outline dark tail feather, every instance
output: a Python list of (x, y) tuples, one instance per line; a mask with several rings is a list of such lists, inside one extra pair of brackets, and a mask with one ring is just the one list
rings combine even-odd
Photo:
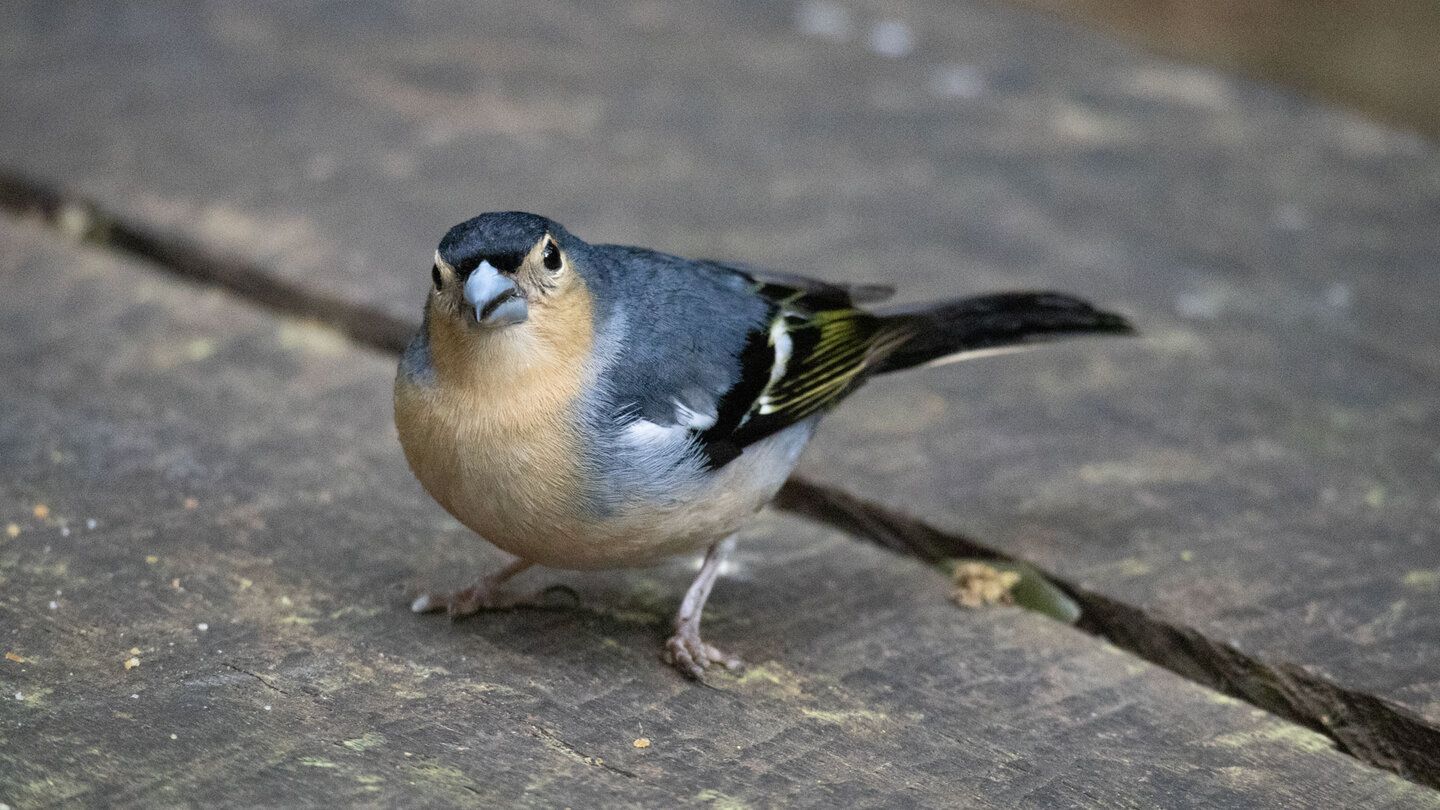
[(1067, 295), (1050, 292), (1012, 292), (971, 298), (886, 313), (886, 322), (911, 335), (875, 365), (875, 374), (901, 370), (955, 355), (1086, 334), (1130, 335), (1136, 332), (1123, 317), (1096, 309), (1086, 302)]

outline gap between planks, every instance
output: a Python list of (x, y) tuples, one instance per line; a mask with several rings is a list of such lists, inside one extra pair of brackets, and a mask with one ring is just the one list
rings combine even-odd
[[(1342, 687), (1290, 663), (1261, 660), (1202, 633), (1056, 577), (1036, 567), (1082, 607), (1079, 628), (1181, 676), (1244, 701), (1330, 737), (1344, 753), (1431, 788), (1440, 789), (1440, 727), (1375, 695)], [(69, 237), (147, 259), (170, 274), (200, 284), (214, 286), (283, 315), (307, 319), (336, 330), (360, 346), (392, 354), (400, 353), (419, 324), (282, 279), (257, 263), (217, 253), (181, 236), (159, 232), (105, 210), (86, 198), (27, 177), (0, 171), (0, 208), (18, 217), (37, 219)], [(942, 530), (840, 490), (792, 477), (778, 494), (773, 505), (898, 553), (932, 563), (959, 557), (1006, 560), (1014, 559), (966, 536)]]

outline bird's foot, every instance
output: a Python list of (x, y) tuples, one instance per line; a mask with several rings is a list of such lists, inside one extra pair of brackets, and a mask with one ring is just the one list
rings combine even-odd
[(416, 613), (437, 612), (443, 611), (453, 618), (471, 615), (481, 610), (539, 605), (541, 596), (518, 596), (502, 592), (501, 587), (507, 580), (530, 567), (531, 563), (520, 559), (500, 571), (485, 577), (471, 586), (451, 593), (422, 593), (411, 602), (411, 610)]
[(449, 593), (421, 593), (411, 604), (412, 611), (417, 613), (444, 612), (455, 618), (471, 615), (484, 609), (492, 609), (524, 606), (535, 603), (534, 597), (518, 597), (500, 592), (499, 588), (489, 588), (482, 582), (460, 590)]
[(723, 561), (735, 543), (733, 536), (710, 546), (700, 570), (689, 588), (675, 617), (675, 633), (666, 642), (665, 660), (686, 676), (697, 681), (712, 664), (718, 664), (727, 669), (737, 669), (743, 665), (740, 659), (726, 654), (701, 639), (699, 629), (702, 612)]
[(692, 679), (700, 679), (705, 671), (713, 664), (731, 670), (740, 669), (744, 663), (738, 658), (725, 653), (714, 646), (703, 641), (699, 633), (698, 622), (677, 627), (677, 632), (666, 641), (665, 660), (683, 674)]

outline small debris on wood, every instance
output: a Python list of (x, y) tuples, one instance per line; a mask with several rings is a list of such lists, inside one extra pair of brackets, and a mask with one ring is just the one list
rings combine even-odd
[(1012, 571), (1001, 571), (983, 562), (965, 562), (956, 566), (952, 574), (952, 580), (955, 586), (950, 598), (960, 607), (977, 608), (995, 604), (1012, 605), (1016, 603), (1012, 590), (1021, 578), (1019, 573)]
[(953, 559), (940, 562), (936, 567), (951, 577), (955, 587), (950, 597), (959, 607), (976, 608), (992, 605), (1012, 605), (1036, 612), (1067, 624), (1073, 624), (1079, 619), (1081, 611), (1078, 604), (1034, 567), (1018, 561), (960, 559)]

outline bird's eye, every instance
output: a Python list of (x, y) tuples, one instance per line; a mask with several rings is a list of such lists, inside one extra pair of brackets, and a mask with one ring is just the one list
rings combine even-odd
[(436, 291), (439, 291), (442, 287), (443, 280), (441, 272), (437, 264), (432, 265), (432, 278)]
[(542, 256), (543, 263), (546, 269), (553, 271), (558, 270), (561, 266), (562, 261), (560, 252), (556, 243), (552, 240), (547, 240)]

